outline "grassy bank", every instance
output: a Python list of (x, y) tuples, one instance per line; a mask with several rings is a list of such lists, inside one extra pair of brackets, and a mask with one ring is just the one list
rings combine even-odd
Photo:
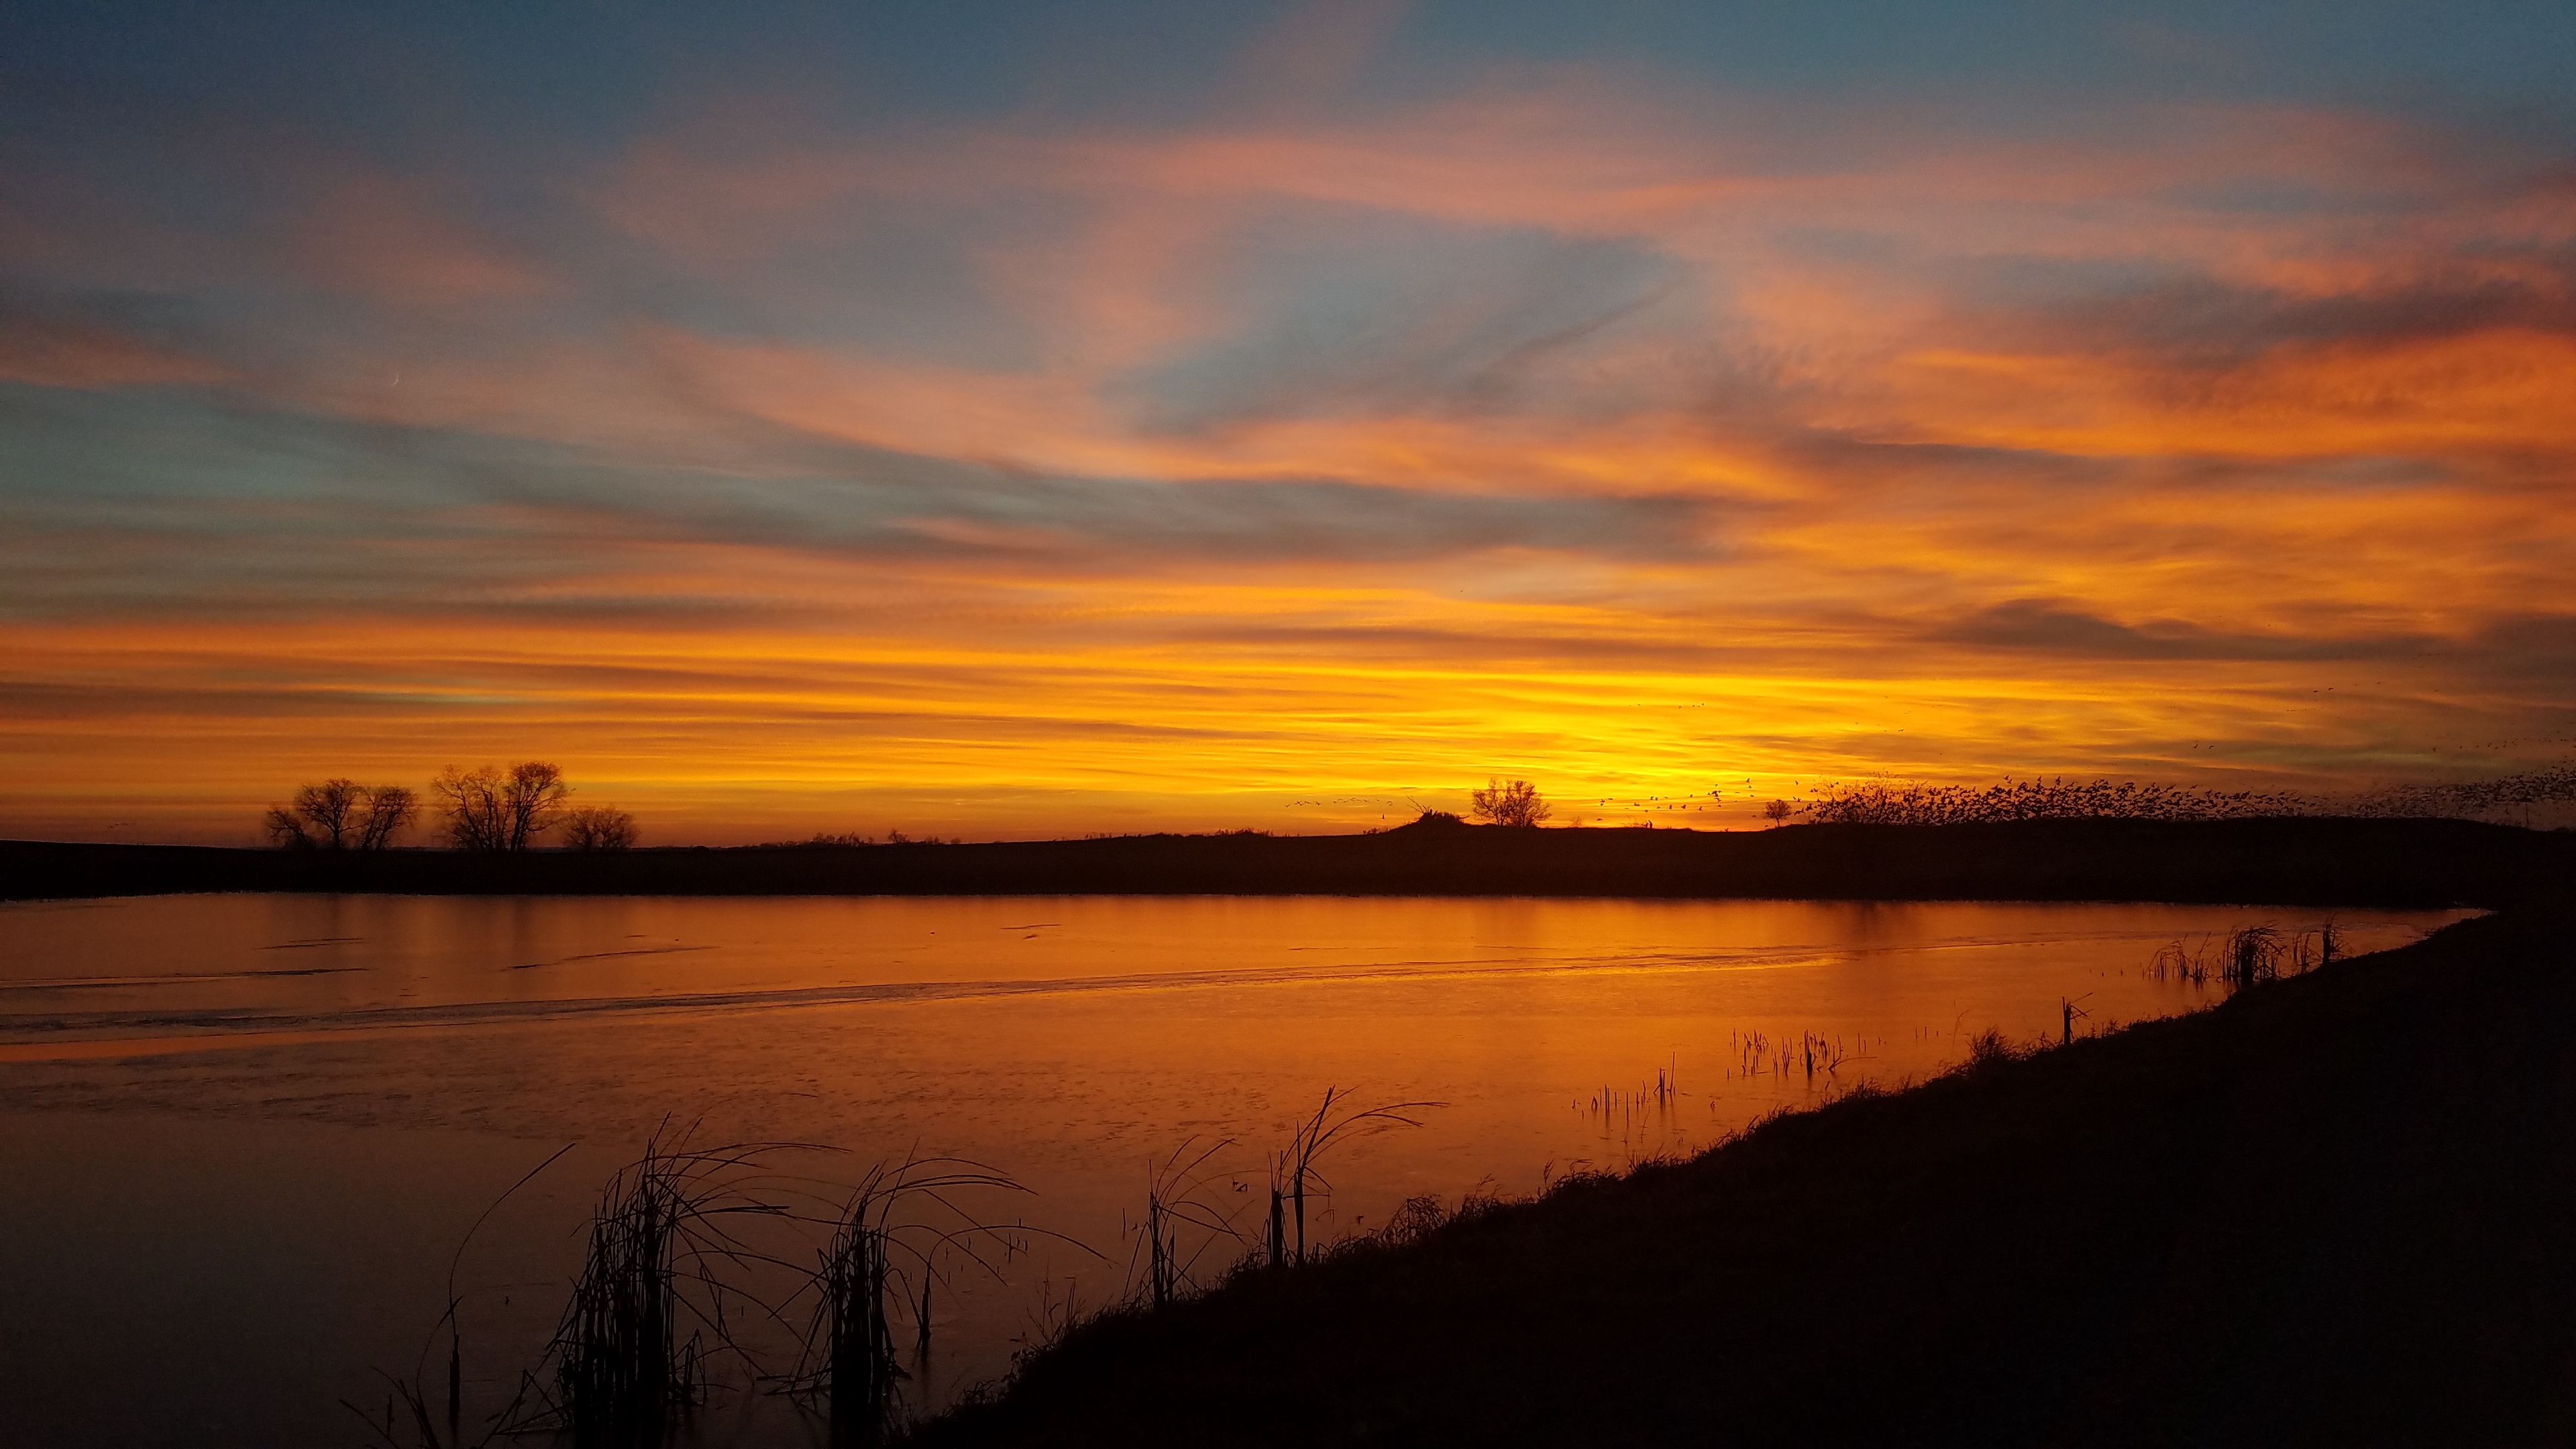
[(1539, 829), (1422, 825), (1356, 836), (1166, 835), (1063, 841), (478, 854), (452, 851), (331, 852), (0, 842), (0, 899), (193, 891), (365, 891), (422, 894), (1327, 894), (1707, 896), (1891, 899), (2082, 899), (2402, 906), (2506, 903), (2563, 874), (2576, 859), (2576, 837), (2456, 821), (2283, 818), (2205, 822), (2098, 820), (1943, 826), (1813, 825), (1742, 833), (1628, 829)]
[(2576, 1422), (2576, 1007), (2567, 902), (2535, 901), (2412, 947), (2249, 990), (2217, 1010), (2015, 1058), (1998, 1057), (1920, 1088), (1779, 1119), (1706, 1156), (1471, 1214), (1402, 1245), (1362, 1246), (1310, 1267), (1258, 1272), (1168, 1309), (1096, 1320), (1032, 1361), (1005, 1394), (922, 1429), (920, 1445), (1756, 1442), (2027, 1443), (2563, 1443)]

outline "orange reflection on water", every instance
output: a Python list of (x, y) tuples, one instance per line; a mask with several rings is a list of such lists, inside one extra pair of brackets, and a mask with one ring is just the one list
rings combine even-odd
[[(989, 1208), (1098, 1247), (1099, 1258), (1048, 1241), (943, 1299), (935, 1397), (1001, 1372), (1035, 1302), (1070, 1291), (1095, 1304), (1118, 1295), (1150, 1163), (1187, 1143), (1220, 1144), (1207, 1192), (1218, 1212), (1255, 1211), (1269, 1152), (1333, 1085), (1371, 1101), (1428, 1100), (1419, 1127), (1360, 1138), (1335, 1155), (1314, 1224), (1327, 1237), (1370, 1229), (1407, 1196), (1536, 1191), (1547, 1176), (1703, 1145), (1774, 1108), (1941, 1069), (1976, 1031), (2055, 1036), (2071, 999), (2086, 1031), (2208, 1003), (2217, 993), (2142, 972), (2158, 946), (2258, 922), (2306, 930), (2315, 911), (2151, 905), (1287, 898), (747, 899), (240, 896), (0, 906), (0, 1145), (21, 1168), (0, 1200), (0, 1268), (41, 1288), (12, 1309), (51, 1334), (47, 1356), (64, 1373), (104, 1373), (124, 1350), (86, 1295), (144, 1261), (167, 1292), (211, 1291), (243, 1241), (293, 1265), (273, 1329), (218, 1314), (170, 1319), (165, 1371), (265, 1386), (228, 1410), (286, 1440), (303, 1404), (359, 1392), (441, 1312), (446, 1255), (497, 1189), (566, 1141), (581, 1148), (499, 1220), (466, 1268), (468, 1280), (544, 1285), (566, 1273), (590, 1188), (655, 1132), (818, 1145), (793, 1170), (832, 1181), (905, 1153), (972, 1158), (1034, 1190)], [(500, 1393), (541, 1342), (561, 1297), (550, 1287), (475, 1299), (476, 1381)], [(2345, 912), (2347, 950), (2402, 942), (2455, 913)], [(1818, 1071), (1793, 1046), (1808, 1036), (1830, 1045)], [(341, 1325), (319, 1350), (292, 1323)], [(226, 1204), (214, 1224), (192, 1218), (188, 1202)], [(116, 1211), (67, 1211), (73, 1198), (123, 1203)], [(762, 1433), (754, 1395), (740, 1432)]]

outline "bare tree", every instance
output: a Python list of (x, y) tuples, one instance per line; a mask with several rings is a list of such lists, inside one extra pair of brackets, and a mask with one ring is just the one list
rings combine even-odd
[(623, 850), (633, 846), (639, 834), (634, 818), (625, 810), (602, 806), (575, 808), (563, 816), (564, 844), (569, 849), (587, 851)]
[(551, 828), (571, 790), (558, 767), (550, 763), (524, 762), (512, 765), (505, 794), (509, 827), (508, 850), (526, 849), (533, 837)]
[(416, 797), (410, 789), (398, 785), (362, 786), (344, 777), (299, 787), (290, 805), (269, 807), (262, 826), (273, 844), (287, 848), (333, 850), (383, 848), (416, 814)]
[(489, 765), (463, 772), (451, 766), (432, 781), (432, 791), (439, 799), (450, 841), (459, 849), (479, 851), (516, 851), (526, 849), (532, 839), (552, 827), (570, 790), (557, 766), (541, 762), (521, 762), (504, 771)]
[(1764, 817), (1775, 826), (1785, 823), (1795, 810), (1786, 800), (1776, 799), (1767, 804), (1763, 811)]
[(1529, 781), (1517, 779), (1506, 784), (1490, 778), (1488, 787), (1472, 791), (1471, 797), (1472, 808), (1476, 815), (1498, 825), (1518, 827), (1534, 827), (1552, 814), (1552, 808)]
[(417, 814), (417, 797), (411, 789), (398, 785), (379, 785), (368, 789), (365, 813), (358, 822), (358, 849), (381, 850), (387, 847), (393, 837), (408, 825)]
[(431, 789), (445, 818), (445, 830), (453, 847), (471, 851), (498, 851), (506, 848), (506, 817), (502, 799), (506, 781), (497, 767), (487, 766), (464, 772), (451, 766), (431, 781)]
[(305, 785), (298, 790), (293, 807), (297, 815), (311, 825), (317, 844), (325, 848), (340, 849), (349, 844), (352, 830), (367, 793), (365, 788), (346, 778), (335, 778), (318, 785)]
[(315, 842), (303, 822), (289, 807), (271, 805), (266, 812), (262, 828), (272, 844), (280, 848), (293, 849), (313, 848)]

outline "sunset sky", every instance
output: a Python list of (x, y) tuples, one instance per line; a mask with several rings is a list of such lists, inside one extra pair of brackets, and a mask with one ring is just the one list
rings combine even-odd
[(1536, 780), (1570, 820), (1732, 823), (1827, 780), (2058, 773), (2325, 790), (2565, 759), (2576, 706), (2576, 6), (1969, 6), (880, 4), (802, 7), (10, 6), (0, 12), (0, 835), (244, 842), (296, 782), (338, 773), (419, 786), (442, 766), (543, 757), (665, 844), (901, 830), (987, 838), (1152, 828), (1324, 831), (1405, 819), (1497, 774)]

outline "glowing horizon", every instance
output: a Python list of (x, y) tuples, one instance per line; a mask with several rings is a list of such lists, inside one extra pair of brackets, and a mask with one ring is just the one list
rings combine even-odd
[(1526, 776), (1585, 819), (1720, 791), (1718, 820), (1825, 779), (2096, 775), (2329, 790), (2562, 758), (2576, 721), (2576, 114), (2555, 71), (2576, 21), (2544, 7), (2439, 24), (2399, 9), (2277, 23), (1997, 10), (1762, 23), (1609, 7), (1579, 36), (1542, 10), (1325, 4), (1215, 16), (1190, 8), (994, 11), (976, 35), (899, 15), (720, 29), (680, 11), (609, 35), (548, 17), (123, 21), (74, 9), (1, 21), (0, 156), (0, 835), (243, 841), (297, 782), (336, 774), (417, 785), (443, 766), (543, 757), (665, 844), (857, 831), (994, 837), (1151, 828), (1334, 830), (1461, 804), (1488, 775)]

